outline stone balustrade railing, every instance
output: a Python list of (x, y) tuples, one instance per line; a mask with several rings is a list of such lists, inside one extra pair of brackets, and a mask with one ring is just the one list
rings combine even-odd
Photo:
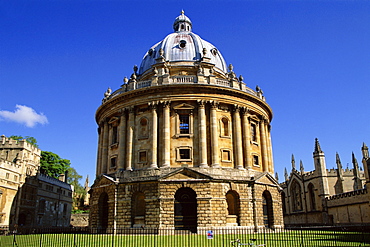
[[(153, 84), (152, 80), (147, 80), (143, 81), (131, 81), (127, 84), (122, 85), (122, 87), (109, 95), (105, 98), (104, 97), (103, 102), (125, 92), (143, 88), (152, 86)], [(173, 76), (169, 78), (169, 84), (193, 84), (198, 83), (198, 79), (197, 76), (181, 75), (176, 75), (178, 76)], [(216, 78), (213, 83), (209, 83), (208, 79), (206, 84), (212, 84), (221, 86), (226, 87), (232, 87), (232, 85), (229, 80), (220, 78)], [(240, 90), (245, 91), (250, 94), (259, 97), (263, 97), (256, 92), (250, 88), (246, 87), (244, 83), (241, 90), (240, 88)], [(156, 85), (161, 85), (160, 83)]]

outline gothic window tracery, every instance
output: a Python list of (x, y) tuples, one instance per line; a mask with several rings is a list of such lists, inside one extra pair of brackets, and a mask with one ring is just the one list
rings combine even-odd
[(296, 180), (294, 180), (291, 186), (291, 192), (292, 202), (292, 206), (293, 212), (302, 211), (302, 202), (301, 191), (301, 187)]

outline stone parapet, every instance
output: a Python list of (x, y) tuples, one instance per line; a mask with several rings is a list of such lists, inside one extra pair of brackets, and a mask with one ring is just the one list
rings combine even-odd
[(329, 207), (340, 206), (344, 205), (348, 205), (348, 201), (350, 200), (351, 204), (369, 202), (369, 197), (367, 189), (360, 189), (362, 190), (357, 190), (339, 194), (330, 196), (331, 197), (326, 198), (328, 208)]

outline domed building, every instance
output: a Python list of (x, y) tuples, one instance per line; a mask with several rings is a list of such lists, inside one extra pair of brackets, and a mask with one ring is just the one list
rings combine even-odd
[(237, 77), (231, 64), (227, 66), (221, 52), (213, 45), (192, 32), (192, 21), (182, 12), (175, 20), (173, 27), (174, 31), (149, 49), (145, 54), (139, 67), (135, 66), (130, 79), (125, 78), (122, 86), (113, 92), (109, 88), (96, 114), (99, 135), (96, 173), (97, 177), (91, 189), (90, 206), (90, 226), (101, 228), (131, 228), (140, 227), (162, 229), (185, 229), (195, 232), (208, 227), (246, 227), (251, 228), (283, 226), (280, 187), (273, 176), (274, 170), (270, 130), (272, 111), (259, 88), (253, 90), (244, 84), (242, 76)]

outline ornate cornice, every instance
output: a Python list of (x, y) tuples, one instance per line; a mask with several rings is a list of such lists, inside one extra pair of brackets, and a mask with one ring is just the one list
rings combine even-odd
[[(111, 113), (118, 104), (121, 109), (130, 105), (125, 105), (132, 101), (135, 105), (142, 104), (148, 104), (148, 98), (152, 98), (162, 103), (164, 97), (168, 99), (163, 101), (170, 101), (177, 97), (180, 101), (180, 97), (190, 99), (198, 100), (194, 98), (203, 98), (212, 104), (211, 105), (222, 103), (234, 105), (236, 100), (240, 107), (248, 108), (249, 112), (253, 111), (261, 115), (267, 114), (269, 119), (271, 120), (273, 114), (271, 108), (267, 103), (256, 96), (252, 95), (247, 92), (231, 88), (205, 84), (170, 84), (168, 85), (164, 85), (148, 87), (130, 91), (118, 95), (102, 104), (97, 110), (96, 115), (96, 120), (99, 121), (102, 117), (111, 115)], [(193, 98), (188, 96), (193, 94)], [(209, 100), (209, 98), (214, 98), (214, 100)], [(248, 104), (249, 101), (252, 105)]]

